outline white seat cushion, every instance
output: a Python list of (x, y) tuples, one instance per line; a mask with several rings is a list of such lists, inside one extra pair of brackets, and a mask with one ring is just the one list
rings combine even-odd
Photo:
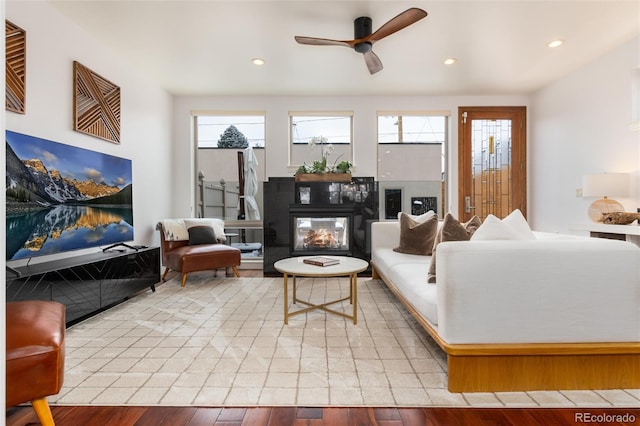
[(395, 252), (390, 248), (380, 248), (372, 253), (372, 261), (378, 271), (383, 271), (384, 275), (390, 280), (421, 315), (434, 325), (437, 325), (437, 286), (427, 285), (427, 276), (431, 260), (431, 256), (405, 254)]

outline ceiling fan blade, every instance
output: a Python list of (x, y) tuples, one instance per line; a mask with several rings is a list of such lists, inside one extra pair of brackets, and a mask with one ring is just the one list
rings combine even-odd
[(376, 31), (369, 36), (364, 38), (363, 41), (368, 41), (373, 43), (398, 31), (414, 23), (427, 16), (427, 12), (418, 8), (410, 8), (390, 20), (383, 25)]
[(295, 40), (300, 44), (311, 45), (332, 45), (349, 47), (353, 47), (353, 41), (345, 41), (329, 39), (321, 38), (309, 37), (299, 36), (295, 36)]
[(370, 74), (374, 74), (382, 70), (383, 66), (381, 61), (377, 55), (371, 50), (363, 53), (366, 64), (369, 70)]

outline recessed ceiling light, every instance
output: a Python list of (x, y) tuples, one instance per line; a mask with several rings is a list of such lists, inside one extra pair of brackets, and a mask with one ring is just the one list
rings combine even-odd
[(455, 58), (448, 58), (444, 60), (444, 64), (447, 65), (451, 65), (456, 63), (457, 61), (457, 59)]
[(254, 65), (263, 65), (265, 64), (265, 60), (261, 58), (255, 58), (251, 60)]
[(553, 48), (558, 47), (563, 44), (563, 40), (557, 39), (559, 40), (554, 40), (548, 43), (548, 47)]

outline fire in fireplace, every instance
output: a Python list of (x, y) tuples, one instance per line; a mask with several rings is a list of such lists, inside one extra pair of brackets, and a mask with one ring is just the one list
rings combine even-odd
[(294, 245), (294, 251), (308, 249), (328, 249), (349, 250), (348, 229), (348, 222), (346, 217), (316, 218), (303, 218), (297, 217), (294, 226), (294, 230), (296, 237), (296, 241)]
[(351, 254), (351, 231), (352, 214), (348, 213), (335, 211), (329, 212), (324, 208), (313, 211), (308, 208), (302, 211), (291, 213), (292, 236), (291, 255), (313, 254), (330, 252), (334, 254)]
[(335, 238), (332, 231), (324, 229), (320, 229), (317, 231), (311, 228), (303, 238), (303, 242), (304, 248), (320, 248), (324, 247), (329, 248), (336, 248), (340, 246), (340, 241)]

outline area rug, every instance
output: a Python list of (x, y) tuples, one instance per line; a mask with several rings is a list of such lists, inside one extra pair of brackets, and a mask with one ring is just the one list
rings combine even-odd
[[(283, 284), (281, 278), (222, 278), (203, 272), (191, 274), (184, 289), (177, 278), (158, 286), (156, 292), (148, 291), (68, 329), (66, 337), (66, 364), (63, 390), (49, 402), (59, 405), (76, 405), (267, 406), (503, 406), (508, 405), (531, 406), (550, 404), (556, 406), (592, 405), (605, 406), (620, 404), (638, 406), (640, 396), (627, 391), (533, 392), (458, 394), (446, 391), (446, 357), (381, 281), (361, 277), (358, 282), (358, 323), (330, 313), (316, 310), (290, 318), (288, 326), (283, 323)], [(299, 278), (298, 296), (316, 303), (345, 297), (348, 293), (348, 278)], [(349, 312), (351, 306), (345, 301), (333, 308)], [(302, 306), (289, 305), (293, 311)]]

